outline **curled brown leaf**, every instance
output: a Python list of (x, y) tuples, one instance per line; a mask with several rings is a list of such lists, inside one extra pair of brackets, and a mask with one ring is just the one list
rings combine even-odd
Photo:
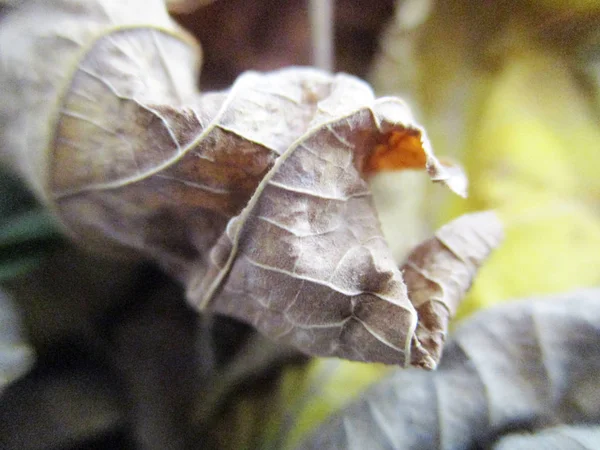
[[(265, 74), (247, 72), (228, 91), (199, 94), (194, 83), (199, 54), (196, 44), (170, 20), (162, 2), (55, 1), (28, 3), (5, 17), (0, 34), (3, 49), (10, 40), (12, 48), (2, 54), (4, 159), (10, 162), (54, 211), (72, 235), (87, 246), (103, 249), (128, 248), (155, 260), (186, 285), (190, 302), (200, 308), (234, 316), (251, 323), (268, 336), (290, 343), (310, 354), (431, 367), (413, 354), (419, 347), (418, 317), (401, 274), (382, 235), (366, 177), (372, 171), (399, 168), (425, 168), (432, 179), (465, 196), (466, 179), (460, 170), (441, 164), (434, 156), (424, 132), (414, 121), (406, 105), (395, 98), (376, 99), (368, 84), (348, 75), (333, 75), (310, 68), (291, 68)], [(47, 14), (52, 20), (39, 24), (39, 14)]]

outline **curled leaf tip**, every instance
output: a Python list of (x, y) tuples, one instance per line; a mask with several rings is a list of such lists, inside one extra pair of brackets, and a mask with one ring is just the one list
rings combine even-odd
[(428, 167), (428, 172), (434, 182), (441, 183), (447, 186), (452, 191), (465, 199), (468, 195), (468, 179), (462, 167), (458, 164), (450, 162), (433, 162)]
[(458, 305), (470, 287), (479, 268), (492, 252), (503, 240), (503, 226), (493, 210), (464, 215), (440, 228), (432, 238), (422, 243), (412, 251), (402, 269), (409, 297), (418, 314), (418, 324), (413, 343), (413, 365), (429, 369), (435, 368), (440, 358), (447, 332), (449, 320), (454, 316)]
[(379, 99), (375, 104), (374, 109), (382, 135), (373, 145), (366, 155), (363, 172), (368, 175), (384, 171), (389, 171), (413, 169), (426, 169), (432, 181), (446, 185), (451, 190), (462, 197), (467, 197), (468, 180), (461, 166), (453, 162), (438, 159), (434, 154), (425, 132), (413, 119), (409, 109), (404, 102), (391, 98)]

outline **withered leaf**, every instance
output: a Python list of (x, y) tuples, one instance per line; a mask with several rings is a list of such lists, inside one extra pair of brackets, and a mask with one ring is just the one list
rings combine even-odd
[(417, 312), (419, 321), (416, 332), (416, 347), (412, 356), (414, 364), (433, 369), (439, 361), (447, 332), (449, 320), (454, 316), (457, 306), (471, 285), (479, 267), (487, 258), (490, 252), (499, 245), (503, 238), (502, 224), (492, 211), (464, 215), (440, 228), (432, 238), (422, 243), (412, 251), (402, 269), (404, 280), (408, 288), (408, 295)]
[(438, 370), (433, 372), (409, 370), (397, 371), (370, 389), (357, 401), (333, 417), (297, 449), (460, 449), (483, 448), (503, 449), (566, 448), (596, 448), (598, 440), (597, 424), (600, 419), (600, 398), (597, 387), (597, 374), (600, 369), (600, 289), (587, 289), (563, 294), (526, 300), (502, 305), (480, 312), (460, 325), (449, 341)]
[[(129, 248), (154, 259), (186, 285), (190, 302), (198, 307), (234, 316), (251, 323), (268, 336), (288, 342), (311, 354), (432, 367), (440, 349), (424, 350), (418, 340), (440, 330), (427, 324), (417, 329), (418, 315), (401, 274), (382, 235), (366, 178), (371, 171), (393, 168), (425, 168), (432, 180), (443, 183), (464, 196), (467, 183), (460, 169), (443, 165), (435, 158), (423, 130), (414, 121), (406, 105), (394, 97), (376, 100), (368, 84), (347, 75), (334, 75), (307, 68), (292, 68), (266, 74), (246, 73), (226, 92), (199, 94), (195, 85), (198, 48), (169, 18), (163, 2), (55, 1), (28, 3), (7, 15), (0, 30), (2, 49), (2, 131), (5, 137), (4, 156), (57, 214), (68, 232), (85, 245), (107, 251), (111, 247)], [(435, 309), (438, 301), (451, 306), (455, 297), (423, 301), (424, 290), (416, 307)], [(463, 277), (455, 291), (459, 296), (471, 281)]]

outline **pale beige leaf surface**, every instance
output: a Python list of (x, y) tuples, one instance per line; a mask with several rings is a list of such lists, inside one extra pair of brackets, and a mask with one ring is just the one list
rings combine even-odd
[[(247, 72), (227, 91), (200, 95), (195, 88), (198, 47), (170, 21), (162, 2), (68, 1), (30, 2), (5, 17), (0, 34), (2, 49), (2, 132), (7, 136), (2, 157), (17, 169), (62, 221), (66, 230), (86, 246), (107, 251), (114, 247), (129, 249), (157, 261), (187, 287), (189, 301), (199, 308), (228, 314), (252, 323), (268, 336), (288, 342), (309, 354), (434, 367), (436, 358), (421, 349), (416, 334), (418, 317), (400, 272), (381, 233), (367, 180), (369, 173), (392, 169), (425, 169), (433, 181), (443, 183), (462, 196), (466, 194), (466, 180), (459, 168), (440, 163), (433, 155), (427, 138), (404, 103), (394, 98), (376, 99), (367, 83), (346, 75), (333, 75), (309, 68), (292, 68), (265, 74)], [(470, 282), (471, 269), (455, 290), (462, 295)], [(455, 300), (442, 299), (450, 311)], [(39, 23), (40, 14), (46, 14), (49, 20)]]

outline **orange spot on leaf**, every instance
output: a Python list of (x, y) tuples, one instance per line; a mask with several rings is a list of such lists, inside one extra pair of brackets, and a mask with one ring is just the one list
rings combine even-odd
[(376, 145), (367, 160), (365, 168), (365, 172), (375, 172), (387, 170), (418, 169), (423, 169), (426, 165), (426, 156), (421, 143), (420, 135), (416, 131), (410, 130), (404, 130), (400, 131), (394, 131), (389, 134), (386, 142)]

